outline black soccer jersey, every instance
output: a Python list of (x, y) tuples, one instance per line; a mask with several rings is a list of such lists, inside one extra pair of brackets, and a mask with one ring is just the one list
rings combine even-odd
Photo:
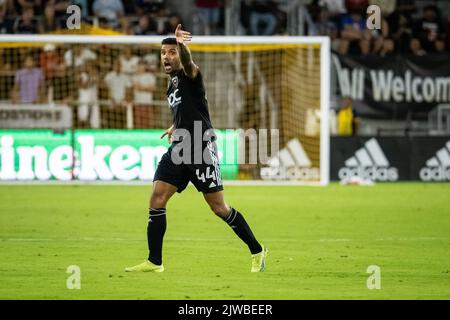
[[(194, 184), (198, 191), (205, 193), (215, 192), (223, 190), (222, 180), (220, 171), (218, 154), (216, 142), (216, 137), (211, 124), (208, 107), (202, 75), (199, 70), (194, 79), (189, 78), (182, 69), (171, 78), (167, 92), (168, 101), (173, 115), (173, 122), (175, 130), (172, 137), (173, 142), (169, 149), (162, 157), (154, 176), (154, 180), (160, 180), (177, 187), (177, 192), (182, 192), (190, 181)], [(178, 128), (186, 131), (177, 133)], [(195, 130), (201, 125), (201, 132)], [(190, 140), (187, 139), (190, 134)]]
[(194, 134), (194, 121), (201, 121), (202, 129), (202, 134), (208, 129), (212, 129), (212, 124), (211, 124), (203, 79), (201, 72), (199, 71), (194, 79), (189, 78), (182, 69), (171, 78), (167, 92), (168, 103), (173, 115), (173, 123), (175, 129), (187, 129), (193, 138)]

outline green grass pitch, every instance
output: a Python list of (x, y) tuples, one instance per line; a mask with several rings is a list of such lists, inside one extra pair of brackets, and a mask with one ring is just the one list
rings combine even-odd
[[(227, 226), (210, 212), (200, 193), (191, 188), (173, 198), (168, 207), (168, 225), (164, 246), (164, 263), (166, 270), (163, 274), (131, 274), (123, 272), (124, 268), (144, 261), (147, 254), (146, 231), (150, 186), (0, 186), (0, 299), (450, 299), (450, 184), (399, 183), (395, 184), (379, 184), (373, 187), (345, 187), (335, 184), (326, 187), (264, 186), (226, 187), (226, 200), (244, 214), (256, 235), (269, 249), (266, 273), (250, 274), (250, 257), (247, 249)], [(69, 275), (66, 271), (70, 264), (81, 268), (81, 289), (67, 290), (66, 282)], [(366, 271), (371, 264), (381, 268), (381, 289), (368, 290), (366, 282), (370, 275)]]

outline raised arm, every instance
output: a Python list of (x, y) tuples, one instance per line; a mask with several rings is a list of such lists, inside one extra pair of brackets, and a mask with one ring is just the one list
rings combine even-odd
[(187, 76), (194, 80), (198, 72), (198, 68), (192, 60), (192, 56), (190, 50), (187, 46), (187, 43), (191, 41), (192, 37), (190, 33), (181, 29), (181, 24), (178, 25), (175, 31), (175, 35), (177, 40), (179, 52), (181, 63), (185, 72)]

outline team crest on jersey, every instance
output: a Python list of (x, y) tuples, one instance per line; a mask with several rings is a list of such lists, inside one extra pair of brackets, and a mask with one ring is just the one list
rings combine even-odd
[(176, 89), (178, 86), (179, 81), (177, 76), (176, 76), (171, 79), (172, 83)]
[(170, 108), (172, 108), (172, 109), (179, 105), (181, 102), (181, 96), (179, 96), (179, 90), (178, 88), (167, 97)]

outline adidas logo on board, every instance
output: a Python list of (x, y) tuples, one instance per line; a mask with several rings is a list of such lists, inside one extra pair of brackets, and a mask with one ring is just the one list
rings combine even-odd
[(355, 177), (359, 177), (364, 180), (381, 181), (397, 181), (399, 177), (398, 170), (397, 168), (391, 166), (387, 158), (379, 144), (375, 138), (372, 138), (365, 143), (363, 147), (357, 150), (354, 155), (345, 161), (345, 167), (341, 168), (338, 173), (339, 179), (343, 180)]
[(450, 181), (450, 141), (448, 141), (444, 147), (440, 149), (436, 152), (435, 156), (426, 161), (425, 166), (420, 170), (419, 174), (421, 181)]

